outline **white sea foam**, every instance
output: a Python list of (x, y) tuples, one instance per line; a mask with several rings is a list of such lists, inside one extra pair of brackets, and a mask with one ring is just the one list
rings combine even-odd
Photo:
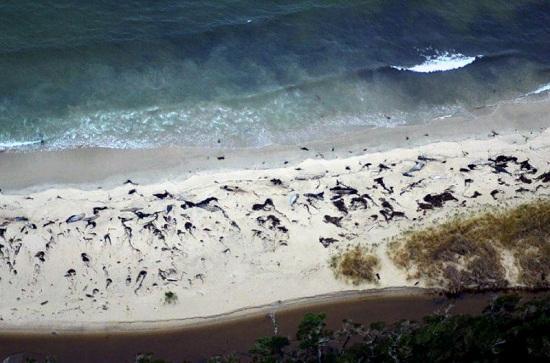
[(541, 93), (550, 91), (550, 83), (544, 85), (533, 91), (528, 93), (527, 95), (530, 95), (541, 94)]
[(0, 149), (11, 149), (23, 147), (33, 145), (39, 144), (43, 141), (39, 140), (36, 140), (32, 141), (16, 141), (0, 142)]
[(423, 73), (442, 72), (462, 68), (472, 63), (477, 59), (481, 58), (483, 56), (466, 56), (460, 53), (454, 54), (445, 52), (430, 56), (426, 56), (426, 61), (421, 64), (411, 67), (393, 66), (391, 67), (400, 70), (405, 70), (415, 72)]

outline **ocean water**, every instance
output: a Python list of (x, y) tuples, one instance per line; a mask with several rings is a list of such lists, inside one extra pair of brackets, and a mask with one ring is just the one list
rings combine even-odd
[(0, 3), (0, 149), (58, 149), (84, 147), (138, 148), (165, 145), (200, 146), (260, 146), (274, 143), (290, 144), (371, 127), (396, 127), (457, 113), (467, 113), (473, 108), (529, 94), (550, 92), (550, 0), (411, 1), (399, 0), (179, 0), (129, 0), (120, 2), (63, 0), (5, 0)]

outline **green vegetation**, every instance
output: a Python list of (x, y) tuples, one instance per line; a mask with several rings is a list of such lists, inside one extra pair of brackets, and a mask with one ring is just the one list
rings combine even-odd
[(169, 363), (166, 361), (161, 359), (157, 359), (153, 357), (153, 354), (149, 353), (145, 354), (140, 354), (136, 356), (136, 358), (135, 362), (138, 363)]
[(284, 348), (288, 346), (290, 342), (288, 338), (280, 336), (273, 336), (269, 337), (263, 337), (257, 340), (254, 346), (250, 351), (252, 355), (254, 362), (263, 362), (268, 363), (280, 361), (284, 358)]
[(177, 296), (174, 292), (170, 291), (164, 293), (164, 300), (166, 304), (174, 304), (176, 303), (178, 299)]
[(449, 222), (423, 230), (410, 232), (392, 242), (389, 253), (393, 261), (400, 267), (409, 271), (409, 278), (414, 279), (422, 278), (432, 285), (442, 286), (453, 293), (467, 288), (479, 289), (490, 288), (501, 288), (507, 286), (506, 273), (503, 261), (505, 253), (511, 255), (515, 266), (519, 269), (518, 281), (528, 287), (535, 288), (546, 288), (550, 286), (548, 279), (550, 272), (550, 200), (540, 200), (496, 213), (491, 212), (467, 218), (457, 218)]
[[(383, 323), (375, 323), (367, 327), (346, 320), (338, 331), (332, 332), (326, 329), (324, 314), (306, 314), (299, 326), (294, 340), (281, 336), (263, 337), (258, 339), (248, 355), (236, 355), (212, 358), (209, 362), (238, 362), (251, 360), (258, 363), (299, 362), (310, 363), (401, 362), (515, 362), (519, 361), (532, 362), (550, 362), (550, 297), (541, 298), (522, 302), (518, 296), (509, 295), (494, 300), (479, 316), (455, 315), (432, 315), (424, 318), (422, 322), (412, 321), (403, 321), (387, 326)], [(159, 362), (147, 355), (148, 360), (138, 361), (142, 363)]]
[(357, 245), (356, 247), (332, 257), (330, 265), (334, 272), (337, 278), (341, 278), (354, 284), (355, 285), (365, 282), (377, 282), (376, 273), (379, 268), (379, 259), (374, 255), (370, 254), (363, 248)]

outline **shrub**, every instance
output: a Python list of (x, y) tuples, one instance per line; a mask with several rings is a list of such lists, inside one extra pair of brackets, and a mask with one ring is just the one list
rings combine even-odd
[(550, 273), (550, 200), (539, 200), (496, 213), (490, 212), (466, 218), (457, 217), (449, 222), (423, 230), (410, 232), (392, 242), (389, 251), (390, 257), (398, 266), (411, 272), (409, 278), (424, 278), (431, 284), (446, 287), (449, 291), (456, 292), (466, 288), (501, 288), (507, 285), (501, 254), (505, 250), (511, 253), (519, 270), (519, 282), (529, 287), (550, 287), (547, 277)]
[[(550, 297), (546, 293), (546, 297), (524, 300), (517, 296), (504, 296), (496, 299), (477, 316), (440, 314), (426, 316), (421, 322), (404, 320), (388, 325), (381, 323), (372, 324), (368, 327), (345, 321), (341, 329), (333, 333), (326, 329), (325, 314), (306, 314), (299, 325), (295, 341), (289, 343), (287, 338), (279, 336), (259, 338), (251, 351), (254, 361), (265, 363), (271, 362), (338, 363), (365, 362), (446, 362), (550, 362)], [(234, 355), (212, 357), (206, 361), (212, 363), (236, 363), (250, 359), (240, 360), (238, 355)], [(136, 363), (159, 363), (164, 361), (155, 359), (149, 354), (137, 356)]]
[(167, 291), (169, 292), (165, 292), (164, 296), (164, 300), (166, 304), (175, 304), (177, 301), (178, 299), (177, 294), (171, 291)]
[(331, 266), (336, 276), (357, 285), (364, 282), (377, 282), (376, 273), (379, 268), (379, 259), (374, 255), (368, 254), (366, 250), (359, 246), (357, 246), (352, 249), (339, 254), (333, 257), (331, 261)]
[(283, 349), (289, 345), (289, 339), (285, 337), (279, 336), (273, 336), (269, 337), (264, 337), (257, 339), (255, 345), (250, 351), (252, 355), (253, 362), (262, 363), (273, 363), (281, 361), (284, 355)]
[(166, 361), (161, 359), (155, 358), (154, 357), (152, 353), (141, 353), (136, 356), (136, 358), (135, 362), (138, 363), (169, 363)]

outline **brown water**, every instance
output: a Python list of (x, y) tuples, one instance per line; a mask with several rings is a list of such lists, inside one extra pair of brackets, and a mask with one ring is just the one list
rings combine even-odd
[[(214, 355), (235, 353), (246, 361), (246, 353), (258, 337), (272, 335), (274, 330), (272, 319), (269, 314), (260, 314), (232, 321), (151, 333), (101, 333), (89, 334), (81, 333), (36, 334), (30, 335), (0, 333), (0, 360), (12, 356), (2, 363), (22, 362), (23, 356), (32, 357), (42, 362), (48, 356), (56, 357), (56, 362), (134, 362), (137, 353), (154, 352), (155, 357), (177, 362), (188, 360), (194, 362), (201, 362)], [(277, 309), (273, 310), (278, 326), (279, 334), (292, 337), (303, 315), (308, 312), (324, 312), (327, 316), (327, 324), (329, 329), (339, 329), (343, 319), (350, 319), (356, 322), (366, 324), (377, 321), (390, 323), (403, 319), (421, 319), (423, 316), (450, 308), (450, 314), (479, 314), (488, 303), (500, 293), (464, 294), (459, 298), (451, 299), (432, 293), (428, 293), (409, 296), (358, 296), (338, 301), (333, 300), (313, 305)], [(531, 297), (532, 293), (524, 296)]]

